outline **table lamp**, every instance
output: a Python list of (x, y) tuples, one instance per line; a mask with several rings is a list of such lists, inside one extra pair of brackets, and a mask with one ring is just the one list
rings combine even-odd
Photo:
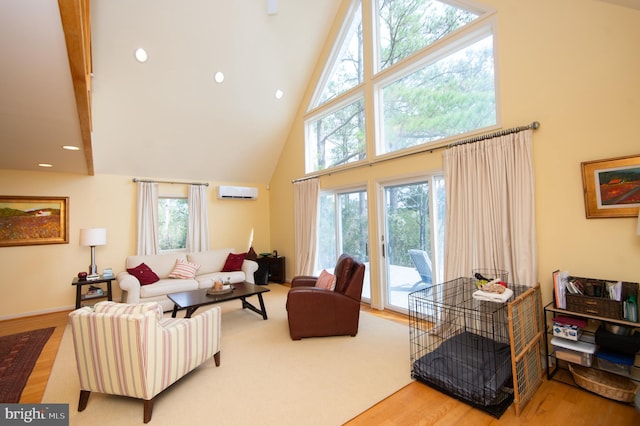
[(93, 275), (97, 274), (97, 266), (95, 262), (95, 246), (106, 245), (107, 241), (106, 234), (106, 229), (102, 228), (89, 228), (85, 229), (80, 229), (80, 245), (85, 246), (91, 246), (91, 264), (89, 267), (89, 274)]

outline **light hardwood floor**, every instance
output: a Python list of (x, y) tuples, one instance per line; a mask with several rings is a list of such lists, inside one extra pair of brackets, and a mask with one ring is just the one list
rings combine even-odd
[(0, 324), (0, 336), (7, 335), (43, 328), (55, 326), (55, 330), (44, 347), (36, 363), (27, 383), (20, 399), (20, 403), (40, 403), (45, 390), (51, 369), (53, 365), (64, 330), (67, 323), (69, 311), (59, 312), (34, 316), (1, 321)]
[[(447, 396), (420, 383), (414, 382), (403, 388), (347, 423), (346, 426), (371, 425), (472, 425), (476, 426), (489, 425), (598, 425), (635, 426), (640, 425), (640, 413), (632, 406), (612, 401), (559, 382), (545, 380), (532, 399), (517, 418), (512, 406), (498, 419)], [(20, 403), (40, 403), (46, 386), (47, 382), (67, 321), (68, 311), (4, 321), (0, 322), (0, 335), (6, 335), (34, 329), (55, 326), (55, 331), (44, 348), (21, 397)], [(373, 310), (363, 306), (364, 310), (385, 318), (407, 324), (407, 317), (388, 311)]]

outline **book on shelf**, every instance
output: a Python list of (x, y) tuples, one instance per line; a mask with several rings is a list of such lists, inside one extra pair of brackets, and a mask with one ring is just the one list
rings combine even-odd
[(562, 309), (566, 309), (566, 298), (565, 293), (568, 287), (569, 279), (568, 281), (569, 275), (568, 271), (563, 271), (557, 270), (553, 272), (553, 276), (554, 296), (556, 307)]
[(104, 295), (104, 291), (99, 287), (91, 285), (85, 294), (85, 298), (97, 297), (102, 296)]
[(102, 277), (105, 278), (112, 278), (113, 276), (113, 272), (112, 268), (106, 268), (103, 270)]

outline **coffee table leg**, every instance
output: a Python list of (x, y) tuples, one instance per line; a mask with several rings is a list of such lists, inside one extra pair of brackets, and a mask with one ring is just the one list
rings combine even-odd
[(256, 296), (258, 296), (261, 309), (262, 312), (263, 320), (267, 320), (268, 319), (262, 295), (262, 293), (260, 293)]
[(267, 320), (268, 319), (265, 307), (261, 293), (258, 293), (257, 295), (259, 299), (261, 309), (256, 308), (256, 307), (249, 302), (247, 302), (245, 297), (241, 297), (242, 305), (243, 309), (248, 309), (256, 313), (260, 314), (263, 318), (263, 320)]
[(178, 305), (174, 303), (173, 311), (172, 312), (171, 316), (172, 318), (176, 318), (178, 309)]

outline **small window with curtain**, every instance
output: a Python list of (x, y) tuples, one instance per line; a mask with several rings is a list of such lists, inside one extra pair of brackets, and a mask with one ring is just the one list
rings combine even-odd
[(188, 224), (188, 199), (185, 197), (159, 197), (158, 202), (158, 247), (160, 251), (186, 250), (186, 243)]

